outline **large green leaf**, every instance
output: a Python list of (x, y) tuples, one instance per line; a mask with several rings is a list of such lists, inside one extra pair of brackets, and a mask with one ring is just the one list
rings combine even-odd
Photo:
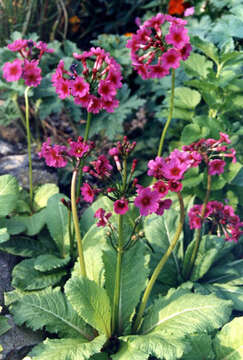
[[(2, 316), (0, 316), (0, 336), (7, 332), (10, 328), (11, 330), (11, 327), (8, 322), (8, 319), (6, 317)], [(0, 310), (1, 312), (1, 308), (0, 306)]]
[(194, 359), (201, 360), (213, 360), (215, 359), (215, 355), (212, 348), (212, 340), (210, 335), (203, 333), (200, 334), (192, 334), (190, 337), (189, 335), (187, 340), (188, 340), (190, 347), (190, 348), (189, 352), (185, 354), (182, 358), (182, 360), (196, 360)]
[(193, 109), (199, 104), (201, 100), (201, 96), (199, 92), (197, 90), (193, 90), (187, 87), (177, 87), (175, 90), (175, 96), (174, 103), (175, 107), (183, 109)]
[(13, 217), (9, 218), (1, 218), (0, 221), (0, 227), (6, 227), (8, 232), (10, 235), (14, 235), (19, 234), (25, 231), (26, 227), (22, 222), (17, 219)]
[(9, 240), (10, 237), (8, 232), (7, 229), (8, 228), (0, 228), (0, 244), (5, 242)]
[[(146, 249), (144, 243), (138, 243), (128, 251), (124, 253), (122, 260), (122, 265), (120, 287), (120, 298), (119, 321), (119, 333), (124, 333), (124, 329), (127, 334), (126, 328), (131, 324), (131, 320), (142, 293), (144, 290), (146, 285), (148, 274), (148, 266), (147, 266), (149, 258), (146, 254)], [(105, 273), (105, 287), (110, 298), (111, 304), (113, 301), (115, 281), (116, 263), (116, 253), (113, 249), (104, 253)]]
[(149, 355), (135, 348), (128, 342), (126, 342), (122, 341), (120, 345), (119, 349), (117, 353), (111, 356), (112, 360), (147, 360)]
[(201, 331), (211, 331), (218, 328), (228, 321), (230, 315), (232, 310), (231, 302), (219, 299), (213, 295), (204, 296), (199, 294), (194, 294), (184, 289), (179, 289), (176, 291), (170, 291), (166, 297), (161, 297), (155, 301), (154, 305), (149, 308), (144, 318), (140, 332), (143, 334), (160, 334), (169, 333), (177, 337)]
[(195, 36), (191, 38), (191, 40), (192, 44), (202, 51), (202, 52), (215, 62), (215, 63), (219, 63), (218, 51), (214, 44), (203, 40), (197, 36)]
[[(151, 259), (150, 266), (153, 271), (163, 255), (167, 250), (171, 243), (176, 229), (179, 213), (173, 209), (170, 209), (163, 214), (163, 216), (160, 216), (153, 214), (147, 217), (146, 216), (144, 227), (145, 235), (148, 241), (151, 245), (154, 251), (151, 255)], [(163, 271), (159, 274), (158, 280), (168, 285), (174, 286), (177, 284), (177, 280), (180, 273), (180, 269), (177, 257), (177, 248), (172, 253), (164, 267)], [(180, 239), (182, 239), (182, 234)]]
[(1, 176), (0, 177), (0, 216), (5, 216), (12, 212), (15, 208), (17, 199), (18, 199), (19, 193), (19, 186), (17, 181), (13, 176), (9, 175), (3, 175)]
[(31, 236), (38, 234), (44, 226), (45, 225), (46, 217), (46, 209), (43, 209), (36, 213), (30, 216), (16, 216), (14, 219), (23, 223), (27, 230), (26, 231), (26, 235)]
[(55, 272), (43, 273), (34, 269), (36, 258), (29, 259), (24, 260), (15, 266), (12, 273), (12, 286), (24, 291), (42, 289), (48, 287), (48, 286), (57, 284), (66, 273), (63, 269)]
[(196, 53), (191, 53), (190, 57), (188, 58), (186, 62), (183, 63), (186, 73), (190, 76), (201, 77), (206, 78), (210, 70), (213, 66), (213, 62), (209, 60), (204, 56)]
[(46, 328), (46, 330), (52, 333), (57, 333), (62, 337), (71, 337), (80, 338), (84, 340), (91, 339), (92, 335), (91, 329), (87, 326), (81, 318), (72, 307), (64, 295), (58, 287), (54, 290), (48, 287), (48, 289), (19, 297), (19, 299), (10, 306), (10, 309), (13, 314), (16, 324), (21, 325), (25, 324), (34, 330)]
[(46, 210), (46, 221), (48, 229), (58, 248), (60, 252), (61, 256), (66, 256), (64, 255), (68, 253), (69, 243), (68, 220), (68, 210), (66, 206), (60, 200), (65, 197), (63, 194), (55, 194), (48, 200)]
[(90, 342), (85, 341), (80, 338), (54, 339), (48, 339), (44, 341), (44, 343), (37, 346), (32, 350), (30, 354), (32, 360), (89, 360), (92, 355), (100, 351), (106, 340), (105, 335), (100, 335)]
[(46, 206), (49, 198), (53, 195), (59, 192), (59, 189), (57, 185), (55, 184), (49, 183), (41, 185), (35, 192), (34, 197), (34, 207), (35, 211), (37, 211)]
[(61, 258), (51, 254), (45, 254), (37, 257), (34, 264), (34, 269), (39, 271), (42, 272), (50, 271), (52, 270), (61, 268), (68, 264), (69, 260), (70, 262), (70, 257), (68, 256), (64, 258)]
[(69, 280), (66, 284), (65, 288), (65, 292), (69, 300), (74, 308), (77, 312), (85, 321), (96, 329), (103, 334), (104, 334), (109, 338), (111, 334), (111, 310), (110, 301), (106, 291), (102, 288), (98, 286), (95, 282), (83, 277), (82, 278), (74, 277)]
[(222, 329), (217, 335), (214, 341), (214, 347), (216, 354), (216, 360), (242, 360), (243, 356), (243, 338), (242, 334), (243, 324), (243, 317), (239, 317), (233, 319), (230, 323), (226, 324)]

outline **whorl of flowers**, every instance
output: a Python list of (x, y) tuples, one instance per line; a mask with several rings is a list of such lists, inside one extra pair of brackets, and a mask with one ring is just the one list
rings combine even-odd
[(185, 61), (189, 56), (191, 49), (190, 40), (188, 35), (188, 31), (185, 27), (188, 21), (172, 16), (159, 13), (157, 15), (144, 22), (137, 31), (127, 43), (127, 47), (131, 49), (132, 64), (134, 68), (143, 79), (154, 78), (161, 78), (169, 74), (169, 70), (172, 68), (179, 68), (181, 60)]
[[(206, 206), (206, 211), (204, 219), (207, 223), (210, 228), (210, 232), (219, 236), (224, 236), (226, 241), (232, 241), (237, 242), (239, 238), (243, 233), (241, 229), (243, 227), (243, 223), (240, 220), (239, 216), (235, 215), (233, 208), (230, 206), (217, 201), (209, 201)], [(202, 224), (201, 212), (202, 210), (202, 205), (194, 205), (189, 212), (189, 224), (191, 229), (201, 228)]]
[(192, 154), (196, 152), (201, 155), (201, 159), (206, 163), (208, 167), (208, 171), (210, 175), (218, 175), (224, 172), (224, 168), (227, 163), (222, 159), (227, 158), (232, 158), (232, 162), (235, 163), (237, 158), (235, 157), (236, 153), (234, 148), (228, 148), (228, 146), (231, 142), (228, 135), (224, 133), (220, 132), (220, 139), (216, 140), (211, 138), (207, 139), (202, 139), (189, 145), (183, 146), (183, 150)]
[(31, 86), (36, 87), (40, 84), (42, 78), (41, 75), (41, 68), (39, 67), (39, 63), (44, 53), (51, 53), (55, 50), (47, 48), (47, 44), (41, 41), (37, 43), (31, 40), (22, 39), (18, 39), (12, 43), (7, 46), (10, 51), (19, 53), (21, 57), (16, 59), (11, 62), (6, 62), (3, 67), (3, 76), (8, 82), (17, 81), (22, 78), (27, 86)]
[(122, 87), (121, 79), (122, 80), (120, 65), (111, 57), (109, 53), (100, 48), (96, 48), (92, 47), (89, 51), (86, 51), (81, 54), (73, 53), (73, 57), (78, 62), (72, 64), (69, 70), (64, 69), (64, 62), (62, 59), (59, 63), (55, 73), (52, 77), (52, 81), (58, 95), (62, 99), (73, 96), (75, 103), (87, 109), (87, 111), (94, 114), (98, 113), (103, 109), (109, 112), (113, 112), (115, 108), (119, 106), (119, 102), (116, 98), (117, 90)]
[(90, 152), (94, 146), (93, 142), (85, 142), (82, 137), (79, 137), (77, 141), (74, 141), (70, 139), (68, 141), (69, 146), (57, 145), (58, 144), (50, 145), (51, 140), (49, 137), (46, 142), (43, 143), (41, 150), (38, 154), (40, 158), (44, 158), (46, 163), (49, 167), (53, 167), (58, 168), (65, 167), (69, 161), (73, 162), (87, 156)]

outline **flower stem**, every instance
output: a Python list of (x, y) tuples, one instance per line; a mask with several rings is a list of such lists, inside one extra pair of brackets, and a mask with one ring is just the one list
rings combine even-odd
[(157, 156), (161, 156), (163, 148), (164, 141), (166, 133), (172, 119), (174, 103), (175, 82), (175, 69), (172, 69), (171, 86), (171, 92), (170, 103), (169, 114), (165, 125), (162, 132), (159, 145)]
[(178, 226), (175, 234), (171, 243), (166, 252), (162, 257), (160, 261), (156, 267), (149, 281), (146, 289), (143, 296), (138, 312), (136, 319), (133, 326), (132, 332), (135, 333), (140, 329), (145, 308), (150, 294), (152, 290), (153, 286), (169, 257), (173, 251), (179, 239), (183, 227), (185, 216), (185, 212), (183, 199), (180, 192), (179, 191), (178, 196), (180, 207), (180, 217)]
[(78, 214), (77, 215), (76, 197), (75, 195), (76, 191), (76, 187), (77, 177), (79, 169), (79, 164), (76, 165), (78, 166), (74, 169), (72, 177), (71, 188), (71, 204), (75, 233), (77, 241), (78, 249), (79, 260), (81, 272), (81, 276), (82, 276), (86, 277), (86, 273), (84, 257), (83, 252), (82, 244), (82, 240), (80, 232)]
[(194, 246), (192, 254), (187, 270), (185, 274), (185, 279), (190, 279), (191, 274), (193, 269), (196, 258), (200, 243), (201, 235), (201, 231), (203, 224), (206, 211), (206, 207), (208, 202), (211, 189), (211, 176), (212, 175), (208, 174), (207, 179), (207, 190), (204, 202), (202, 207), (201, 214), (201, 227), (197, 229), (196, 228), (195, 239), (195, 246)]
[(31, 148), (31, 136), (29, 120), (29, 107), (28, 94), (30, 87), (28, 86), (25, 90), (24, 97), (25, 95), (25, 121), (27, 136), (27, 146), (28, 150), (29, 170), (29, 186), (30, 202), (30, 206), (32, 210), (33, 200), (33, 190), (32, 171), (32, 167)]
[[(92, 113), (88, 112), (87, 115), (86, 127), (85, 128), (84, 141), (86, 142), (88, 139), (90, 127), (92, 115)], [(83, 163), (84, 163), (83, 158), (81, 161), (80, 168), (78, 176), (77, 189), (77, 199), (80, 195), (80, 189), (82, 177), (82, 173)]]
[(123, 215), (118, 215), (118, 237), (117, 258), (116, 269), (115, 284), (113, 302), (112, 326), (112, 334), (116, 331), (116, 335), (119, 335), (120, 329), (119, 315), (120, 301), (121, 279), (122, 258), (123, 254)]
[(72, 213), (70, 209), (68, 209), (68, 232), (69, 236), (70, 252), (70, 256), (73, 260), (74, 254), (74, 242), (72, 228)]

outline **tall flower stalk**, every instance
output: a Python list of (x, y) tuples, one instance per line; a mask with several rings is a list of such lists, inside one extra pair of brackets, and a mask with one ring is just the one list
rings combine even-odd
[(32, 167), (31, 148), (31, 136), (29, 120), (29, 104), (28, 93), (30, 89), (29, 85), (25, 90), (25, 116), (26, 124), (27, 144), (28, 154), (29, 170), (28, 168), (29, 176), (29, 188), (30, 202), (30, 206), (32, 210), (33, 200), (33, 186), (32, 171)]
[(180, 207), (180, 217), (178, 226), (175, 234), (172, 241), (165, 254), (164, 254), (159, 262), (156, 267), (149, 281), (147, 286), (140, 304), (139, 308), (133, 327), (132, 331), (134, 333), (138, 332), (141, 326), (142, 322), (143, 315), (151, 292), (155, 282), (167, 261), (169, 257), (173, 251), (178, 241), (183, 228), (184, 221), (185, 217), (185, 214), (184, 203), (180, 192), (178, 192), (178, 196)]

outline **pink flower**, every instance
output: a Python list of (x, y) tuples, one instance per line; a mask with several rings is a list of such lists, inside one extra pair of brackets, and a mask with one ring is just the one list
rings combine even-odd
[(95, 212), (94, 217), (99, 219), (98, 223), (97, 221), (97, 225), (98, 227), (102, 226), (103, 227), (107, 225), (109, 219), (112, 215), (112, 213), (110, 213), (110, 212), (106, 214), (104, 209), (100, 208)]
[(208, 171), (210, 175), (213, 175), (218, 174), (218, 175), (224, 172), (224, 168), (226, 164), (226, 162), (222, 160), (218, 159), (214, 159), (216, 160), (213, 160), (209, 162), (209, 166)]
[(158, 215), (162, 216), (164, 212), (164, 210), (168, 210), (171, 206), (172, 204), (172, 200), (168, 199), (164, 200), (160, 200), (159, 202), (159, 206), (155, 213)]
[(162, 196), (155, 190), (153, 191), (149, 188), (145, 188), (141, 190), (140, 190), (138, 195), (135, 199), (134, 201), (134, 205), (139, 208), (140, 214), (140, 215), (145, 216), (146, 216), (154, 212), (156, 212), (159, 207), (159, 200)]
[(224, 143), (230, 144), (231, 142), (231, 140), (230, 140), (228, 135), (224, 133), (220, 132), (220, 137), (219, 141), (222, 142), (226, 142)]
[(66, 79), (61, 79), (63, 78), (56, 80), (56, 91), (59, 96), (59, 98), (64, 99), (70, 96), (70, 81)]
[(71, 140), (71, 139), (67, 142), (69, 142), (70, 150), (68, 151), (68, 155), (73, 156), (71, 157), (81, 158), (90, 150), (90, 146), (85, 142), (83, 140), (81, 137), (79, 137), (77, 142)]
[(151, 65), (150, 68), (150, 73), (149, 73), (151, 78), (162, 78), (169, 74), (169, 70), (162, 66), (163, 65), (157, 64), (155, 65)]
[(46, 143), (45, 141), (42, 145), (42, 149), (38, 154), (40, 158), (44, 158), (47, 165), (51, 167), (62, 168), (60, 167), (65, 167), (67, 163), (67, 159), (64, 157), (66, 153), (67, 149), (65, 146), (55, 145), (51, 146), (50, 143), (50, 139), (49, 137)]
[(92, 203), (94, 200), (95, 193), (91, 186), (87, 183), (86, 184), (85, 182), (81, 188), (81, 192), (83, 197), (86, 202), (88, 202)]
[(54, 51), (54, 49), (50, 48), (48, 48), (48, 46), (45, 42), (39, 41), (37, 45), (36, 43), (36, 48), (40, 50), (41, 50), (41, 56), (44, 53), (53, 53)]
[(111, 101), (112, 99), (116, 94), (116, 89), (112, 83), (108, 80), (100, 80), (98, 90), (99, 95), (102, 96), (105, 101)]
[(95, 172), (94, 170), (91, 174), (99, 178), (109, 177), (111, 173), (112, 168), (113, 168), (109, 161), (104, 155), (100, 155), (97, 160), (92, 162), (91, 164), (93, 165)]
[(187, 164), (183, 162), (184, 163), (180, 162), (177, 158), (171, 158), (165, 165), (164, 163), (163, 171), (163, 175), (166, 179), (173, 180), (178, 180), (182, 179), (184, 173), (188, 168)]
[(117, 214), (123, 215), (129, 210), (128, 201), (127, 199), (123, 198), (120, 199), (115, 201), (114, 204), (114, 212)]
[(161, 198), (167, 195), (167, 194), (169, 190), (168, 186), (164, 183), (166, 182), (161, 181), (157, 181), (153, 186), (153, 189), (157, 190), (161, 196)]
[(193, 15), (195, 10), (194, 7), (191, 7), (187, 8), (184, 12), (184, 17), (187, 17)]
[(19, 59), (17, 59), (12, 62), (6, 62), (3, 67), (3, 76), (8, 82), (17, 81), (21, 78), (22, 72), (22, 65), (23, 61)]
[(95, 114), (99, 113), (102, 108), (102, 99), (100, 99), (97, 97), (93, 95), (91, 95), (90, 94), (87, 108), (88, 112), (90, 112), (94, 114)]
[(183, 61), (187, 60), (192, 50), (192, 48), (191, 44), (187, 44), (182, 48), (180, 49), (180, 53)]
[(170, 191), (173, 192), (180, 192), (182, 189), (182, 183), (178, 182), (180, 181), (169, 180), (168, 185)]
[(8, 49), (14, 52), (20, 51), (21, 50), (25, 48), (26, 46), (27, 48), (27, 40), (22, 39), (18, 39), (16, 40), (12, 43), (7, 45)]
[(177, 49), (182, 49), (185, 45), (189, 43), (189, 36), (187, 35), (188, 31), (184, 26), (180, 25), (172, 24), (168, 35), (166, 35), (165, 39), (167, 43), (172, 45)]
[(32, 86), (37, 87), (40, 83), (42, 78), (41, 75), (41, 68), (38, 67), (38, 62), (36, 61), (31, 61), (25, 60), (24, 65), (23, 71), (23, 75), (22, 76), (25, 81), (25, 84), (28, 86)]
[(89, 89), (90, 85), (82, 78), (83, 77), (77, 76), (75, 80), (71, 81), (70, 82), (72, 95), (75, 96), (77, 96), (81, 98), (85, 96), (89, 93)]
[(170, 49), (162, 55), (163, 63), (164, 67), (167, 69), (173, 68), (175, 69), (179, 67), (180, 65), (180, 61), (182, 58), (180, 52), (174, 49)]
[(156, 177), (154, 178), (159, 179), (163, 178), (163, 172), (164, 166), (166, 166), (165, 160), (161, 157), (156, 156), (155, 160), (151, 160), (148, 162), (148, 166), (149, 170), (148, 171), (148, 175), (151, 176)]

